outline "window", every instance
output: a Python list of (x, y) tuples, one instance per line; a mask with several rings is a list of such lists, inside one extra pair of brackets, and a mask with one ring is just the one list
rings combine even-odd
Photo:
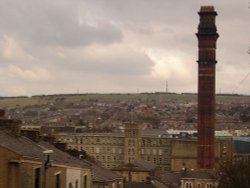
[(133, 157), (129, 157), (128, 160), (129, 162), (133, 162), (134, 160), (134, 158)]
[(105, 161), (105, 156), (102, 156), (102, 160)]
[(141, 149), (141, 154), (144, 155), (145, 151), (144, 153), (144, 149)]
[(150, 153), (150, 149), (147, 149), (147, 154), (150, 155), (151, 151)]
[(88, 144), (89, 143), (89, 139), (87, 138), (85, 142), (86, 143)]
[(154, 140), (150, 143), (154, 146), (156, 145), (156, 141)]
[(154, 156), (153, 161), (156, 165), (156, 158)]
[(201, 184), (197, 184), (197, 188), (201, 188)]
[(131, 149), (128, 149), (128, 155), (132, 154), (131, 153)]
[(153, 149), (153, 155), (156, 155), (156, 149)]
[(132, 132), (131, 136), (134, 137), (135, 135), (135, 130), (132, 130)]
[(107, 156), (107, 160), (109, 163), (110, 159), (110, 156)]
[(34, 188), (39, 188), (40, 186), (39, 187), (40, 183), (40, 168), (36, 168), (34, 171)]
[(159, 149), (158, 152), (159, 155), (162, 155), (162, 149)]
[(83, 188), (87, 188), (87, 175), (86, 175), (84, 176), (83, 177)]
[(142, 139), (141, 144), (143, 146), (145, 146), (145, 141), (146, 140)]
[(68, 186), (69, 188), (73, 188), (72, 182), (70, 182)]
[(78, 188), (78, 180), (76, 180), (75, 183), (75, 188)]
[(110, 147), (107, 147), (107, 153), (110, 153)]
[(101, 147), (100, 153), (105, 153), (105, 147)]
[(150, 145), (151, 144), (151, 140), (149, 138), (147, 141), (147, 145)]
[(189, 183), (189, 182), (185, 184), (185, 188), (193, 188), (192, 183)]
[(119, 148), (118, 151), (119, 154), (122, 154), (122, 149)]
[(206, 188), (213, 188), (213, 184), (210, 183), (206, 185)]
[(131, 154), (134, 155), (135, 155), (135, 150), (133, 149), (131, 149)]
[(56, 174), (55, 177), (55, 188), (61, 188), (60, 181), (60, 174)]
[(135, 140), (128, 140), (128, 145), (131, 146), (135, 146)]

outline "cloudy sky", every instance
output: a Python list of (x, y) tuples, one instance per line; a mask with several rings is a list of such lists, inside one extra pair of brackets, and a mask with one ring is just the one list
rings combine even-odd
[(63, 93), (120, 92), (146, 92), (165, 91), (165, 84), (168, 79), (169, 92), (197, 92), (197, 40), (196, 35), (199, 18), (197, 13), (201, 5), (214, 5), (218, 13), (217, 26), (220, 37), (217, 44), (217, 92), (250, 94), (250, 75), (246, 77), (250, 71), (250, 56), (247, 52), (250, 45), (250, 12), (248, 0), (162, 0), (24, 0), (0, 0), (0, 72), (1, 76), (0, 85), (0, 96), (8, 96)]

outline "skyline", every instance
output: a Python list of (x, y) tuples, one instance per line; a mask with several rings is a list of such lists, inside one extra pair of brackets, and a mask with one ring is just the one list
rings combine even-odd
[(236, 2), (223, 0), (219, 2), (205, 0), (201, 3), (194, 0), (182, 2), (138, 0), (134, 1), (106, 0), (87, 1), (75, 0), (71, 1), (63, 0), (56, 0), (52, 2), (48, 0), (40, 1), (27, 0), (25, 4), (17, 0), (0, 0), (0, 22), (2, 26), (0, 33), (0, 69), (2, 77), (0, 82), (1, 96), (11, 96), (68, 93), (126, 93), (147, 92), (165, 92), (167, 79), (168, 83), (168, 91), (177, 93), (186, 92), (197, 93), (197, 76), (198, 42), (195, 35), (199, 21), (199, 17), (197, 13), (201, 5), (213, 5), (218, 14), (216, 25), (220, 37), (217, 44), (217, 63), (216, 93), (229, 93), (250, 94), (250, 88), (246, 88), (250, 83), (250, 57), (248, 53), (250, 37), (250, 27), (249, 23), (250, 13), (248, 1), (241, 0)]

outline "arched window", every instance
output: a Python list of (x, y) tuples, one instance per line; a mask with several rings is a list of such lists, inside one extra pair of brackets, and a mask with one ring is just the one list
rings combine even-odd
[(193, 188), (192, 183), (188, 182), (185, 184), (185, 188)]
[(213, 184), (209, 183), (206, 185), (206, 188), (213, 188)]

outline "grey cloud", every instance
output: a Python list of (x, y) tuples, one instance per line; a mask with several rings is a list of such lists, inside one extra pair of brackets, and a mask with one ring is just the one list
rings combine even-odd
[(24, 2), (13, 0), (2, 0), (0, 3), (0, 22), (3, 29), (0, 33), (2, 36), (7, 34), (14, 36), (20, 40), (33, 43), (35, 45), (50, 45), (67, 46), (72, 47), (82, 45), (87, 45), (93, 43), (101, 43), (105, 44), (109, 43), (118, 42), (121, 40), (122, 36), (120, 29), (109, 22), (105, 21), (98, 23), (96, 27), (91, 26), (86, 23), (79, 23), (79, 17), (77, 7), (78, 3), (68, 3), (65, 0), (52, 2), (47, 0), (43, 1), (38, 1), (28, 0)]
[(121, 0), (111, 0), (107, 1), (103, 0), (97, 1), (88, 1), (88, 5), (96, 8), (100, 14), (104, 14), (108, 17), (112, 19), (121, 20), (124, 22), (133, 23), (143, 23), (141, 22), (148, 23), (158, 21), (163, 21), (172, 23), (178, 21), (183, 20), (183, 13), (189, 11), (183, 2), (173, 1), (159, 0), (155, 1), (149, 0), (129, 0), (125, 1)]
[[(95, 28), (96, 27), (92, 27), (85, 25), (69, 25), (65, 26), (61, 25), (56, 28), (54, 26), (47, 29), (43, 27), (34, 29), (26, 39), (27, 40), (32, 39), (35, 44), (40, 45), (53, 45), (69, 47), (74, 47), (84, 45), (88, 45), (94, 43), (99, 43), (106, 44), (120, 41), (122, 37), (122, 35), (119, 29), (112, 26), (111, 24), (107, 23), (103, 24), (102, 22), (102, 24)], [(35, 31), (38, 30), (40, 31)]]
[[(213, 4), (218, 14), (217, 21), (218, 31), (220, 35), (218, 42), (217, 56), (218, 62), (217, 66), (218, 78), (217, 83), (222, 90), (229, 91), (238, 81), (233, 78), (244, 76), (246, 70), (249, 70), (249, 56), (246, 52), (248, 48), (250, 38), (249, 13), (248, 4), (245, 0), (207, 0), (199, 1), (195, 0), (181, 1), (159, 0), (55, 0), (28, 0), (24, 1), (18, 0), (0, 0), (0, 51), (4, 50), (2, 41), (4, 36), (8, 36), (14, 39), (20, 47), (19, 55), (12, 49), (16, 58), (6, 58), (0, 53), (1, 69), (7, 68), (9, 64), (15, 65), (25, 72), (25, 70), (43, 70), (51, 76), (49, 82), (30, 81), (27, 77), (23, 77), (22, 82), (16, 78), (6, 76), (6, 81), (18, 90), (6, 90), (4, 94), (17, 93), (40, 93), (73, 92), (80, 88), (85, 92), (134, 91), (138, 88), (142, 91), (150, 91), (163, 90), (165, 79), (152, 77), (151, 72), (156, 62), (154, 62), (144, 55), (143, 50), (152, 49), (158, 50), (166, 54), (175, 56), (185, 62), (188, 67), (196, 68), (197, 51), (197, 40), (195, 35), (199, 19), (197, 14), (200, 5)], [(179, 75), (173, 75), (168, 79), (171, 86), (171, 91), (182, 92), (196, 91), (196, 70), (193, 70), (194, 76), (189, 80)], [(240, 90), (246, 93), (250, 92), (247, 88), (242, 86)]]
[(144, 53), (135, 51), (127, 47), (117, 45), (113, 46), (99, 46), (93, 47), (89, 49), (74, 49), (74, 52), (69, 51), (65, 50), (61, 51), (65, 54), (65, 58), (56, 60), (53, 62), (58, 62), (53, 65), (54, 69), (55, 68), (62, 66), (72, 71), (80, 71), (83, 73), (104, 74), (108, 75), (109, 74), (114, 75), (118, 77), (122, 75), (130, 76), (131, 75), (149, 75), (154, 64)]

